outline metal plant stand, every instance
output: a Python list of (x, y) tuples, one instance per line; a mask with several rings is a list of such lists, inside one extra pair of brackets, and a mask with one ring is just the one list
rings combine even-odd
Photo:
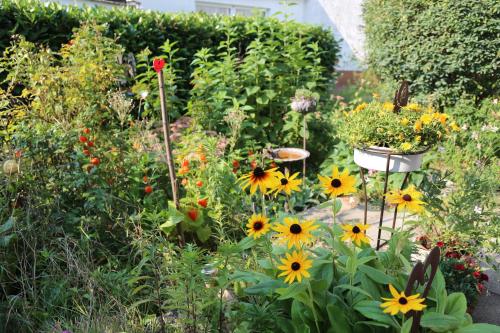
[[(386, 150), (375, 147), (370, 147), (368, 148), (363, 148), (364, 151), (384, 155), (386, 158), (385, 172), (384, 183), (384, 193), (380, 207), (379, 223), (379, 227), (377, 239), (377, 245), (376, 249), (379, 250), (382, 245), (383, 247), (386, 243), (381, 244), (381, 237), (384, 214), (385, 202), (385, 196), (387, 192), (388, 188), (388, 184), (390, 173), (390, 164), (392, 156), (405, 156), (423, 154), (426, 150), (410, 154)], [(368, 205), (368, 199), (366, 185), (365, 172), (363, 167), (359, 166), (360, 170), (360, 174), (362, 182), (362, 186), (364, 198), (364, 224), (367, 225)], [(405, 174), (403, 181), (400, 188), (402, 190), (405, 188), (410, 176), (411, 171), (407, 172), (404, 172)], [(396, 206), (394, 212), (392, 224), (392, 228), (395, 229), (396, 225), (397, 215), (398, 211)]]

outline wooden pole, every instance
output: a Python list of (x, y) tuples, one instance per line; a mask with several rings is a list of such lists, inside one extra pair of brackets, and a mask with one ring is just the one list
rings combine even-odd
[[(175, 172), (170, 141), (170, 135), (169, 122), (167, 110), (166, 105), (165, 90), (164, 85), (163, 70), (161, 69), (157, 71), (158, 76), (159, 88), (163, 132), (166, 157), (169, 173), (173, 196), (173, 200), (176, 208), (178, 211), (180, 208), (180, 203), (178, 193), (178, 185)], [(177, 224), (176, 227), (179, 239), (179, 244), (183, 247), (185, 242), (183, 233), (181, 229), (180, 224)]]

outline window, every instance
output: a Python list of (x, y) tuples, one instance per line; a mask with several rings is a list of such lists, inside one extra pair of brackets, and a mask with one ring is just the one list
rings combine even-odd
[(223, 4), (207, 2), (196, 2), (196, 9), (198, 12), (202, 12), (210, 14), (217, 14), (233, 16), (233, 15), (252, 16), (256, 15), (261, 16), (266, 16), (267, 12), (267, 9), (263, 8), (233, 5), (227, 4)]

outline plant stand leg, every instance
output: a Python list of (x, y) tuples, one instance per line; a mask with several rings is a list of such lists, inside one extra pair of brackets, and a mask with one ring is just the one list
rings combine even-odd
[[(397, 214), (398, 210), (398, 206), (396, 205), (394, 212), (392, 227), (392, 229), (395, 229), (396, 225)], [(403, 190), (405, 187), (407, 181), (408, 181), (410, 174), (411, 173), (407, 172), (404, 178), (400, 189)], [(391, 234), (392, 236), (392, 233)]]
[(364, 199), (364, 225), (368, 224), (367, 223), (368, 202), (367, 192), (365, 176), (364, 170), (361, 166), (360, 169), (360, 175), (362, 180), (362, 184)]
[(389, 176), (389, 171), (391, 154), (387, 154), (387, 158), (385, 174), (384, 189), (381, 206), (380, 212), (379, 227), (377, 241), (377, 245), (376, 249), (379, 250), (380, 247), (381, 235), (382, 230), (381, 229), (383, 222), (384, 211), (385, 205), (385, 196), (387, 191)]

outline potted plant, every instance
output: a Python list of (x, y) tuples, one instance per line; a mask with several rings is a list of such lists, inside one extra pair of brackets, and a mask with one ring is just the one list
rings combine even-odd
[(357, 165), (367, 169), (385, 171), (387, 166), (387, 159), (389, 154), (389, 172), (409, 172), (419, 169), (422, 161), (423, 154), (430, 148), (445, 138), (452, 131), (458, 131), (459, 127), (449, 119), (449, 115), (438, 112), (430, 106), (426, 107), (416, 103), (406, 103), (395, 98), (395, 102), (383, 102), (376, 100), (358, 105), (355, 109), (349, 112), (345, 112), (340, 123), (339, 136), (354, 148), (354, 160)]

